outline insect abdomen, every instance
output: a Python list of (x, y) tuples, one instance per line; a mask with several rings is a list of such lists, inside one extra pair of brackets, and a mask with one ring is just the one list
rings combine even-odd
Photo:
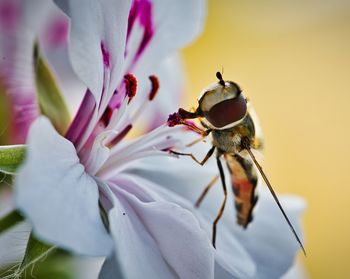
[(245, 228), (247, 227), (252, 220), (252, 213), (253, 209), (256, 204), (258, 198), (255, 194), (255, 191), (257, 183), (257, 176), (254, 168), (251, 162), (237, 154), (233, 156), (229, 155), (225, 155), (228, 165), (231, 176), (231, 183), (232, 187), (235, 197), (235, 205), (237, 212), (237, 223)]

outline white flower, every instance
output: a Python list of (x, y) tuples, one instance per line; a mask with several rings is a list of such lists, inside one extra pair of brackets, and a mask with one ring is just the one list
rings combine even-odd
[[(221, 187), (216, 187), (209, 193), (200, 210), (194, 210), (193, 203), (204, 186), (217, 174), (216, 166), (199, 167), (189, 160), (168, 157), (169, 148), (182, 148), (180, 138), (186, 139), (178, 129), (162, 126), (149, 133), (131, 141), (123, 140), (138, 119), (144, 120), (150, 116), (145, 110), (154, 97), (158, 83), (154, 76), (148, 82), (148, 76), (160, 71), (162, 63), (180, 47), (189, 42), (200, 31), (203, 14), (203, 3), (198, 0), (189, 1), (141, 0), (131, 2), (126, 0), (86, 1), (55, 1), (70, 18), (69, 52), (73, 69), (87, 88), (83, 101), (65, 137), (58, 134), (47, 119), (41, 117), (33, 123), (29, 133), (27, 158), (16, 179), (17, 205), (33, 224), (34, 230), (42, 239), (81, 255), (102, 256), (108, 257), (99, 275), (103, 278), (278, 278), (286, 272), (292, 264), (298, 247), (272, 200), (262, 191), (254, 222), (245, 232), (236, 225), (233, 203), (229, 203), (219, 224), (216, 251), (211, 244), (211, 227), (222, 198)], [(296, 198), (282, 199), (292, 221), (296, 221), (303, 207), (303, 202)], [(167, 87), (169, 74), (159, 75), (161, 89)], [(151, 118), (158, 123), (161, 117), (154, 113)], [(135, 88), (135, 76), (138, 82), (137, 94)]]
[[(17, 204), (32, 223), (35, 232), (43, 239), (80, 254), (95, 256), (110, 256), (113, 251), (113, 266), (118, 268), (119, 273), (131, 278), (177, 278), (212, 278), (214, 274), (214, 250), (206, 234), (193, 214), (143, 186), (142, 181), (125, 174), (126, 170), (141, 158), (152, 156), (168, 156), (167, 150), (175, 146), (179, 141), (172, 136), (176, 130), (163, 126), (129, 143), (122, 141), (147, 104), (153, 100), (159, 83), (156, 77), (152, 77), (147, 88), (143, 82), (167, 55), (186, 43), (199, 32), (203, 8), (201, 1), (184, 2), (150, 1), (144, 0), (131, 2), (121, 1), (56, 1), (70, 18), (71, 26), (69, 51), (74, 70), (88, 88), (80, 108), (65, 137), (58, 134), (48, 120), (42, 117), (35, 121), (29, 132), (27, 158), (16, 179)], [(134, 72), (141, 85), (136, 96), (136, 79), (128, 72)], [(100, 212), (109, 214), (104, 224)]]

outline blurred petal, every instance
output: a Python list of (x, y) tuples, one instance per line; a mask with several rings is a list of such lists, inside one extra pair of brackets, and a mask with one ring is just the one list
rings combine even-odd
[(46, 118), (42, 117), (35, 121), (29, 133), (28, 151), (26, 161), (20, 170), (15, 182), (18, 206), (33, 224), (35, 231), (42, 239), (69, 249), (79, 254), (94, 255), (108, 255), (112, 247), (111, 239), (107, 233), (101, 220), (98, 203), (98, 188), (94, 179), (84, 172), (84, 167), (80, 163), (73, 145), (57, 133)]
[[(294, 263), (296, 255), (300, 248), (291, 231), (270, 194), (270, 193), (264, 190), (260, 194), (258, 205), (254, 215), (254, 220), (247, 229), (243, 231), (238, 228), (235, 231), (235, 237), (242, 243), (256, 263), (257, 267), (257, 278), (262, 279), (271, 279), (281, 277)], [(300, 218), (305, 206), (305, 202), (299, 197), (281, 195), (280, 198), (281, 203), (300, 237), (301, 229)]]
[(307, 279), (308, 277), (304, 268), (300, 262), (296, 262), (280, 279)]
[[(105, 260), (98, 276), (99, 279), (107, 279), (122, 278), (126, 278), (123, 275), (122, 271), (117, 259), (116, 259), (115, 255), (113, 255)], [(84, 279), (86, 278), (85, 276)], [(133, 277), (128, 277), (131, 278)]]
[[(123, 185), (119, 186), (111, 184), (117, 199), (110, 195), (114, 200), (114, 208), (109, 212), (110, 227), (116, 242), (116, 257), (122, 268), (130, 278), (212, 278), (214, 271), (214, 252), (210, 242), (205, 233), (200, 227), (198, 222), (190, 212), (174, 204), (161, 201), (156, 201), (152, 199), (152, 194), (144, 192), (140, 189), (133, 189), (134, 194), (121, 189), (126, 187), (135, 188), (136, 185), (132, 186)], [(133, 267), (135, 261), (139, 263), (137, 268)]]
[[(22, 222), (0, 235), (0, 248), (1, 246), (0, 253), (0, 272), (2, 272), (4, 267), (7, 267), (13, 264), (20, 262), (23, 257), (25, 251), (31, 228), (26, 222)], [(0, 275), (3, 276), (3, 274)]]
[[(203, 23), (205, 16), (205, 2), (201, 0), (188, 1), (182, 0), (177, 1), (161, 0), (155, 0), (153, 1), (145, 0), (134, 1), (130, 14), (127, 47), (127, 55), (126, 59), (134, 61), (140, 59), (133, 70), (136, 75), (147, 74), (150, 68), (154, 68), (154, 64), (158, 65), (167, 55), (191, 42), (202, 31)], [(130, 48), (136, 49), (133, 52)], [(142, 33), (141, 37), (139, 33)]]
[(4, 87), (5, 93), (9, 96), (12, 110), (10, 123), (12, 138), (11, 143), (24, 143), (30, 124), (39, 115), (39, 109), (36, 100), (36, 95), (33, 62), (33, 48), (36, 37), (46, 18), (49, 5), (49, 1), (43, 0), (30, 0), (26, 1), (16, 0), (1, 0), (0, 3), (0, 68), (0, 87)]
[(54, 73), (71, 113), (74, 115), (78, 108), (86, 91), (86, 85), (79, 79), (74, 71), (70, 62), (68, 50), (68, 39), (70, 24), (68, 16), (51, 1), (51, 6), (49, 19), (39, 37), (41, 54)]

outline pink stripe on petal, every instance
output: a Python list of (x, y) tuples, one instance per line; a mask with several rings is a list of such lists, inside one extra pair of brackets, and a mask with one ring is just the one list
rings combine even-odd
[(154, 32), (153, 30), (152, 15), (152, 6), (150, 2), (148, 1), (142, 1), (141, 0), (139, 10), (140, 8), (140, 12), (139, 16), (141, 25), (144, 27), (144, 34), (137, 53), (138, 56), (141, 55), (145, 48), (146, 48), (152, 37)]
[[(131, 34), (135, 28), (136, 22), (141, 26), (143, 30), (143, 34), (141, 40), (137, 43), (136, 52), (132, 54), (136, 56), (132, 58), (134, 64), (136, 61), (146, 48), (148, 44), (151, 40), (154, 34), (154, 27), (152, 17), (153, 17), (152, 8), (152, 3), (148, 0), (137, 0), (133, 2), (133, 4), (129, 16), (128, 24), (127, 39), (127, 44), (130, 40)], [(128, 53), (124, 54), (128, 56)]]
[(95, 99), (93, 95), (90, 91), (91, 90), (87, 90), (85, 94), (84, 98), (79, 108), (77, 113), (72, 122), (65, 136), (68, 140), (69, 140), (76, 146), (77, 146), (90, 122), (92, 116), (95, 110), (96, 104)]
[(101, 49), (103, 60), (104, 66), (107, 68), (111, 67), (110, 66), (110, 56), (109, 52), (106, 47), (104, 43), (102, 42), (100, 43)]

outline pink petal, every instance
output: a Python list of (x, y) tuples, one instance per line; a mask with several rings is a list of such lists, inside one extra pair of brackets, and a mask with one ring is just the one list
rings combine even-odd
[(33, 53), (34, 41), (46, 17), (49, 6), (45, 1), (40, 1), (0, 0), (0, 7), (0, 82), (9, 98), (12, 106), (12, 114), (9, 125), (12, 129), (12, 143), (24, 143), (30, 125), (34, 119), (38, 116), (39, 112), (38, 106), (36, 100), (36, 93), (33, 64)]

